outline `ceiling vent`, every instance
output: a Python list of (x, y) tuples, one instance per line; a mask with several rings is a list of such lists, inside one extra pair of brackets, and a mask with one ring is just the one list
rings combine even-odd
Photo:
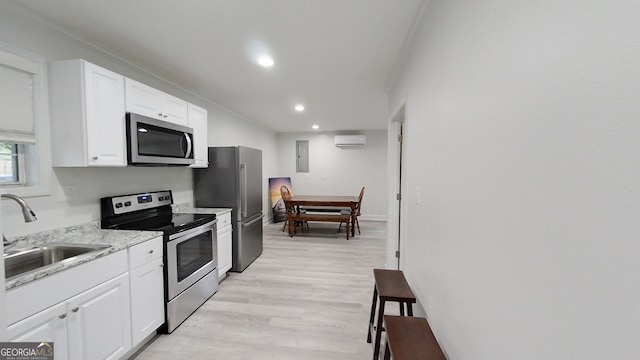
[(366, 145), (366, 135), (335, 135), (335, 147), (358, 147)]

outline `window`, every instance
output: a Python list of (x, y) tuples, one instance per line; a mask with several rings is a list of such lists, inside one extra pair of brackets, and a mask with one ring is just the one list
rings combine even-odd
[(0, 186), (20, 185), (24, 185), (24, 156), (23, 145), (12, 143), (0, 142)]
[(46, 73), (46, 62), (44, 58), (0, 42), (0, 188), (11, 187), (10, 192), (20, 196), (37, 196), (49, 194), (51, 183), (51, 161), (48, 113)]

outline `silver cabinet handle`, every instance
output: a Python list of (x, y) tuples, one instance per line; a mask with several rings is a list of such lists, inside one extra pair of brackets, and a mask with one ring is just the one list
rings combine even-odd
[(164, 119), (165, 118), (169, 117), (167, 115), (163, 115)]
[(68, 316), (66, 315), (68, 314), (64, 313), (58, 316), (60, 319), (64, 319)]
[(155, 251), (152, 249), (147, 252), (150, 254), (151, 254)]
[(92, 157), (93, 160), (98, 160), (99, 157), (97, 156)]
[(72, 312), (77, 313), (79, 311), (79, 307), (76, 307), (72, 309)]
[(164, 115), (161, 113), (159, 113), (158, 116), (161, 117)]
[(164, 264), (159, 264), (159, 267), (162, 267), (160, 268), (164, 267)]

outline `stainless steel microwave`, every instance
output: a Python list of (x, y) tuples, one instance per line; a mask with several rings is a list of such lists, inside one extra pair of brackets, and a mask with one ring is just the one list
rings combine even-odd
[(132, 113), (126, 113), (126, 134), (128, 165), (151, 166), (186, 166), (194, 163), (193, 145), (193, 129), (188, 127), (175, 124)]

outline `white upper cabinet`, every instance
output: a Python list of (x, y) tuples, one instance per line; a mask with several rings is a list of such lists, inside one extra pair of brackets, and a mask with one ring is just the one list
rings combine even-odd
[(70, 60), (52, 63), (50, 70), (51, 126), (53, 166), (64, 167), (105, 166), (127, 166), (125, 142), (125, 115), (124, 76), (82, 60)]
[(138, 114), (184, 126), (188, 126), (188, 102), (131, 79), (127, 78), (125, 82), (126, 102), (126, 111)]
[(208, 129), (207, 124), (207, 110), (189, 103), (188, 126), (194, 129), (194, 157), (195, 163), (189, 166), (196, 168), (204, 168), (208, 167), (208, 152), (207, 133)]
[(168, 94), (164, 94), (163, 101), (163, 119), (169, 122), (180, 125), (188, 126), (188, 103), (183, 100)]
[(125, 80), (126, 106), (126, 111), (158, 119), (163, 119), (162, 110), (163, 94), (161, 91), (128, 78)]
[(178, 98), (81, 59), (52, 62), (50, 68), (50, 94), (51, 116), (52, 162), (54, 167), (114, 167), (127, 166), (126, 129), (126, 113), (130, 112), (184, 126), (194, 128), (194, 167), (208, 167), (207, 120), (207, 111)]

